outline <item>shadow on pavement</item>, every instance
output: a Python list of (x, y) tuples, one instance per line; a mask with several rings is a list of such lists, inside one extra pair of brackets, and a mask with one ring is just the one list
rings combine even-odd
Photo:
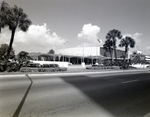
[(27, 75), (29, 74), (26, 74), (26, 78), (27, 76), (31, 82), (25, 94), (20, 103), (13, 116), (14, 117), (18, 117), (19, 114), (22, 108), (27, 97), (33, 83), (32, 79)]
[[(61, 77), (65, 82), (69, 83), (77, 88), (81, 91), (91, 99), (96, 102), (99, 106), (104, 108), (109, 112), (117, 117), (141, 117), (145, 115), (150, 112), (150, 85), (149, 74), (136, 74), (138, 75), (134, 75), (114, 76), (109, 76), (100, 78), (98, 77), (77, 76), (73, 76)], [(138, 78), (142, 78), (143, 80), (137, 82), (131, 83), (122, 84), (121, 81), (122, 80), (115, 80), (120, 78), (122, 79), (126, 79), (126, 77)], [(112, 80), (107, 80), (110, 79)]]

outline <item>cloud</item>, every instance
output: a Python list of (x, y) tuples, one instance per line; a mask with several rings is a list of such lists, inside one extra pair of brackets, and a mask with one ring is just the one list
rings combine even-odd
[[(141, 37), (142, 35), (142, 33), (137, 33), (131, 34), (127, 33), (122, 35), (124, 39), (127, 35), (128, 36), (134, 39), (136, 43), (136, 45), (140, 43), (141, 41), (140, 35)], [(119, 47), (119, 45), (121, 40), (119, 40), (117, 39), (116, 45), (118, 49), (123, 50), (125, 49), (121, 47)], [(131, 51), (134, 49), (130, 48), (130, 52)]]
[[(62, 45), (65, 41), (66, 40), (62, 38), (56, 34), (56, 32), (51, 33), (50, 30), (49, 28), (48, 30), (46, 23), (42, 24), (44, 25), (31, 25), (26, 33), (19, 30), (16, 31), (14, 41), (14, 48), (15, 48), (19, 51), (23, 50), (36, 52), (41, 52), (43, 51), (48, 52), (49, 49), (54, 48), (56, 47), (54, 46), (57, 46)], [(6, 31), (8, 32), (1, 33), (0, 39), (0, 43), (9, 43), (10, 37), (10, 32)]]
[(134, 35), (133, 33), (133, 38), (137, 38), (136, 39), (140, 37), (142, 34), (143, 33), (135, 33)]
[[(83, 24), (82, 31), (80, 33), (79, 32), (77, 37), (80, 39), (85, 39), (90, 43), (88, 44), (93, 44), (93, 43), (97, 44), (98, 43), (97, 38), (98, 40), (98, 35), (100, 31), (100, 27), (99, 27), (95, 25), (89, 24), (85, 24), (84, 26)], [(102, 40), (101, 41), (102, 43)]]
[(149, 55), (150, 55), (150, 46), (148, 46), (144, 48), (144, 54)]
[(123, 37), (128, 36), (132, 37), (136, 42), (136, 43), (140, 43), (142, 41), (140, 37), (142, 36), (142, 33), (136, 33), (132, 34), (124, 34)]
[(149, 55), (150, 55), (150, 46), (148, 46), (144, 48), (146, 50), (144, 52)]
[(82, 46), (87, 47), (101, 47), (102, 45), (102, 43), (98, 44), (100, 43), (95, 44), (95, 43), (84, 42), (86, 43), (83, 43), (79, 45), (76, 46), (79, 47), (84, 47)]
[(148, 47), (145, 47), (146, 51), (150, 51), (150, 46), (146, 46)]
[(90, 43), (87, 42), (83, 43), (79, 45), (76, 46), (79, 47), (84, 47), (82, 46), (87, 47), (95, 47), (95, 44), (94, 43)]

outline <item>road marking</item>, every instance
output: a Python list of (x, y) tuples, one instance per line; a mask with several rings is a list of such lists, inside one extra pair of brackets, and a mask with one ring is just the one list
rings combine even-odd
[(138, 78), (137, 80), (133, 80), (121, 82), (124, 83), (129, 83), (139, 81)]
[(32, 79), (27, 75), (29, 74), (25, 74), (26, 77), (29, 78), (29, 79), (31, 82), (25, 94), (20, 103), (13, 116), (14, 117), (18, 117), (21, 110), (27, 97), (33, 83)]

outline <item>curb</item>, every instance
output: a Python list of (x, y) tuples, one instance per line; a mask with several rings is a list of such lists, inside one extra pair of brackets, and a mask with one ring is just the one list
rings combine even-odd
[(0, 78), (9, 77), (22, 77), (26, 75), (27, 74), (8, 74), (10, 75), (7, 74), (5, 75), (0, 75)]
[(142, 73), (140, 72), (144, 73), (142, 72), (146, 73), (145, 72), (147, 73), (147, 70), (114, 70), (116, 71), (112, 70), (114, 71), (95, 71), (91, 72), (93, 71), (85, 72), (81, 72), (67, 73), (59, 73), (55, 74), (57, 73), (51, 74), (27, 74), (30, 76), (58, 76), (62, 75), (60, 76), (73, 75), (79, 75), (92, 74), (103, 74), (116, 73), (122, 73), (127, 74), (125, 73), (135, 74), (136, 72), (140, 73), (138, 72)]
[(12, 74), (0, 75), (0, 78), (9, 77), (22, 77), (27, 75), (25, 74), (28, 74), (30, 76), (58, 76), (62, 75), (60, 76), (71, 75), (78, 75), (93, 74), (101, 74), (116, 73), (126, 73), (124, 74), (129, 73), (133, 73), (133, 74), (137, 72), (144, 73), (142, 72), (150, 73), (150, 69), (135, 69), (133, 70), (115, 70), (101, 71), (86, 71), (72, 72), (74, 71), (67, 73), (66, 72), (64, 73), (61, 72), (60, 74), (59, 72), (55, 73), (36, 73), (38, 74), (32, 73), (34, 74), (30, 73), (17, 74)]

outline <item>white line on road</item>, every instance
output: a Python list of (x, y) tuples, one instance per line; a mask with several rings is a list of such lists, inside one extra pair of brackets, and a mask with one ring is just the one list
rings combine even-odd
[(138, 78), (137, 80), (133, 80), (121, 82), (124, 83), (129, 83), (139, 81)]

